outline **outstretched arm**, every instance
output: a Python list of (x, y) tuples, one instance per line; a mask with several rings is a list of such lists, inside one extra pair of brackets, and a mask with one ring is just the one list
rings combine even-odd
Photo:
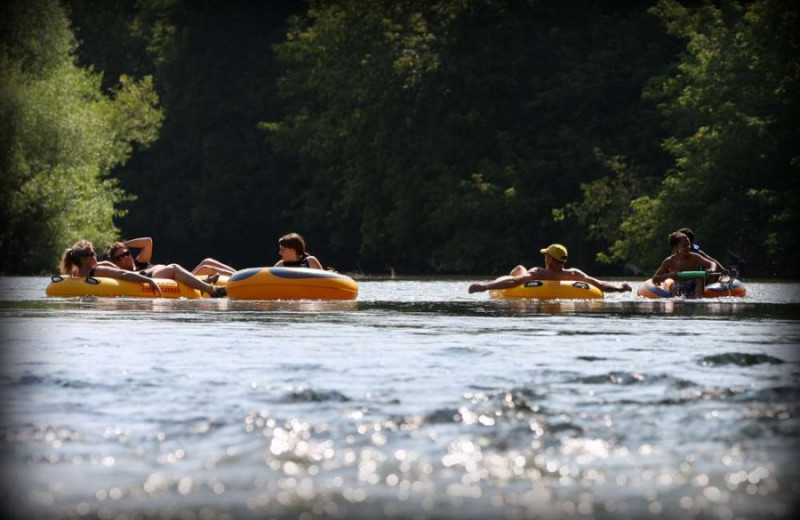
[(577, 269), (572, 270), (575, 274), (582, 275), (584, 281), (599, 288), (604, 292), (629, 292), (633, 290), (628, 283), (615, 284), (610, 282), (606, 282), (592, 277)]
[(531, 273), (525, 273), (527, 274), (512, 277), (510, 276), (501, 277), (491, 282), (476, 283), (471, 285), (468, 289), (468, 293), (483, 292), (488, 290), (505, 289), (518, 286), (532, 279)]
[(95, 270), (95, 274), (99, 276), (104, 276), (139, 283), (145, 283), (150, 285), (156, 295), (160, 297), (162, 296), (161, 290), (155, 280), (131, 271), (124, 270), (114, 267), (102, 265), (98, 265)]
[(151, 237), (141, 237), (139, 238), (133, 239), (122, 242), (129, 248), (135, 248), (140, 250), (136, 258), (137, 262), (150, 265), (153, 251), (153, 242)]

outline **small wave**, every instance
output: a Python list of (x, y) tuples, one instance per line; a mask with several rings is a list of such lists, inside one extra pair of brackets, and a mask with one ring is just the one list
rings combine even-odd
[(319, 371), (323, 369), (323, 365), (319, 363), (286, 363), (279, 365), (279, 369), (289, 372), (300, 372), (315, 371)]
[(319, 391), (311, 389), (305, 389), (303, 390), (290, 392), (284, 395), (279, 401), (283, 403), (327, 402), (347, 402), (351, 400), (349, 397), (335, 390), (325, 391)]
[(17, 380), (15, 384), (19, 386), (39, 385), (43, 383), (45, 379), (44, 377), (36, 375), (27, 374), (22, 376)]
[(545, 413), (541, 406), (535, 402), (542, 399), (541, 395), (530, 389), (524, 387), (508, 389), (484, 389), (478, 392), (471, 392), (464, 395), (469, 402), (464, 406), (457, 408), (439, 408), (424, 416), (422, 422), (427, 425), (460, 423), (492, 426), (502, 423), (516, 423), (523, 422), (527, 425), (527, 420), (531, 415)]
[(567, 419), (561, 418), (555, 418), (546, 423), (546, 427), (549, 432), (553, 434), (568, 432), (573, 432), (579, 435), (584, 432), (584, 428)]
[(425, 416), (424, 422), (428, 424), (445, 424), (459, 422), (461, 419), (461, 415), (457, 409), (449, 408), (439, 409)]
[(593, 362), (596, 361), (604, 361), (608, 359), (608, 358), (599, 357), (593, 356), (580, 356), (576, 357), (577, 360)]
[(662, 382), (670, 376), (650, 376), (640, 373), (618, 372), (610, 372), (605, 374), (600, 374), (591, 376), (581, 377), (573, 381), (574, 383), (585, 384), (609, 384), (624, 385), (647, 384), (657, 382)]
[(17, 426), (4, 426), (0, 427), (0, 439), (3, 443), (16, 442), (26, 443), (33, 442), (59, 443), (59, 445), (65, 442), (82, 440), (83, 436), (82, 432), (63, 425), (49, 424), (38, 425), (32, 424)]
[(732, 365), (743, 366), (752, 366), (760, 364), (781, 364), (785, 363), (782, 359), (764, 354), (734, 353), (716, 354), (715, 355), (705, 356), (699, 360), (699, 364), (706, 366)]
[[(672, 396), (653, 402), (653, 404), (660, 406), (680, 406), (695, 402), (727, 401), (741, 394), (742, 388), (732, 387), (730, 388), (706, 388), (701, 390), (683, 391), (676, 395)], [(639, 401), (622, 400), (620, 404), (645, 404)], [(698, 386), (693, 384), (690, 386)]]
[(14, 386), (27, 386), (52, 385), (68, 389), (102, 389), (117, 390), (120, 386), (116, 384), (107, 384), (48, 376), (44, 376), (29, 374), (24, 374), (11, 384)]
[(492, 354), (491, 352), (481, 347), (469, 346), (450, 346), (452, 347), (447, 347), (436, 352), (435, 355), (449, 356), (452, 355), (469, 355), (488, 356)]
[(768, 403), (772, 404), (777, 403), (789, 403), (794, 404), (800, 402), (800, 388), (785, 386), (766, 388), (744, 392), (737, 396), (737, 401), (748, 402)]

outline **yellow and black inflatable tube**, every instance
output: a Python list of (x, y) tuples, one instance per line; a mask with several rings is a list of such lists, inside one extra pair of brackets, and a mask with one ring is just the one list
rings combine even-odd
[[(46, 289), (47, 296), (54, 297), (72, 297), (85, 296), (108, 297), (137, 297), (152, 298), (157, 297), (149, 284), (128, 281), (105, 277), (89, 277), (53, 276)], [(207, 295), (200, 291), (173, 280), (169, 279), (154, 278), (162, 293), (162, 297), (169, 298), (179, 298), (196, 299)]]
[(532, 280), (516, 287), (505, 289), (490, 290), (488, 295), (492, 298), (524, 298), (547, 299), (603, 299), (605, 294), (597, 287), (588, 283), (579, 281), (549, 280)]
[(235, 300), (351, 300), (356, 299), (358, 292), (358, 286), (352, 278), (338, 273), (316, 269), (304, 268), (260, 267), (241, 270), (231, 275), (226, 286), (229, 298)]

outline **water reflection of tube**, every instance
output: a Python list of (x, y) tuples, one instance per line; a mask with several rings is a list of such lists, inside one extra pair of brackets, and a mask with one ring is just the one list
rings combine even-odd
[(714, 301), (694, 299), (685, 300), (683, 299), (675, 299), (673, 300), (659, 300), (636, 302), (632, 302), (633, 306), (631, 310), (639, 312), (647, 312), (655, 314), (674, 315), (717, 315), (736, 314), (754, 306), (749, 303), (744, 303), (740, 300), (730, 301)]
[(603, 300), (548, 300), (526, 299), (508, 299), (503, 302), (508, 309), (515, 315), (546, 314), (570, 314), (580, 311), (591, 312), (595, 312), (599, 310), (606, 310)]
[(248, 310), (270, 312), (306, 312), (355, 311), (358, 307), (358, 303), (352, 300), (348, 301), (300, 300), (263, 300), (259, 301), (249, 300), (226, 300), (232, 310)]

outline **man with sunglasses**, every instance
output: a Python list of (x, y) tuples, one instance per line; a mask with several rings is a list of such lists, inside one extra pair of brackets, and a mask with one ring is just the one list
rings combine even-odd
[[(116, 242), (109, 248), (109, 257), (112, 263), (119, 268), (129, 271), (137, 272), (147, 277), (172, 279), (183, 283), (188, 286), (207, 293), (213, 297), (222, 297), (228, 295), (225, 287), (217, 287), (197, 277), (183, 267), (177, 264), (154, 264), (150, 263), (153, 247), (153, 243), (151, 237), (143, 237), (122, 242)], [(134, 260), (130, 248), (139, 248), (139, 252)]]
[[(122, 268), (130, 270), (143, 270), (153, 265), (151, 261), (153, 252), (153, 241), (151, 237), (141, 237), (134, 239), (114, 243), (109, 250), (108, 256), (111, 261)], [(190, 272), (197, 277), (206, 275), (204, 280), (209, 283), (216, 283), (221, 275), (229, 276), (236, 272), (235, 268), (211, 258), (205, 258)], [(134, 257), (131, 249), (138, 249), (138, 254)]]
[(539, 251), (544, 254), (545, 267), (535, 267), (528, 269), (521, 265), (516, 266), (508, 276), (502, 276), (491, 282), (485, 282), (473, 284), (468, 289), (469, 293), (480, 292), (497, 289), (506, 289), (520, 285), (532, 280), (552, 280), (581, 281), (595, 286), (605, 292), (628, 292), (632, 290), (631, 286), (627, 283), (617, 284), (602, 281), (589, 276), (579, 269), (573, 268), (564, 268), (568, 258), (568, 250), (561, 244), (552, 244)]
[[(108, 255), (111, 261), (122, 268), (133, 271), (140, 271), (145, 269), (151, 265), (151, 260), (153, 252), (153, 242), (151, 237), (142, 237), (120, 242), (116, 242), (110, 247)], [(138, 251), (134, 259), (132, 248)]]

